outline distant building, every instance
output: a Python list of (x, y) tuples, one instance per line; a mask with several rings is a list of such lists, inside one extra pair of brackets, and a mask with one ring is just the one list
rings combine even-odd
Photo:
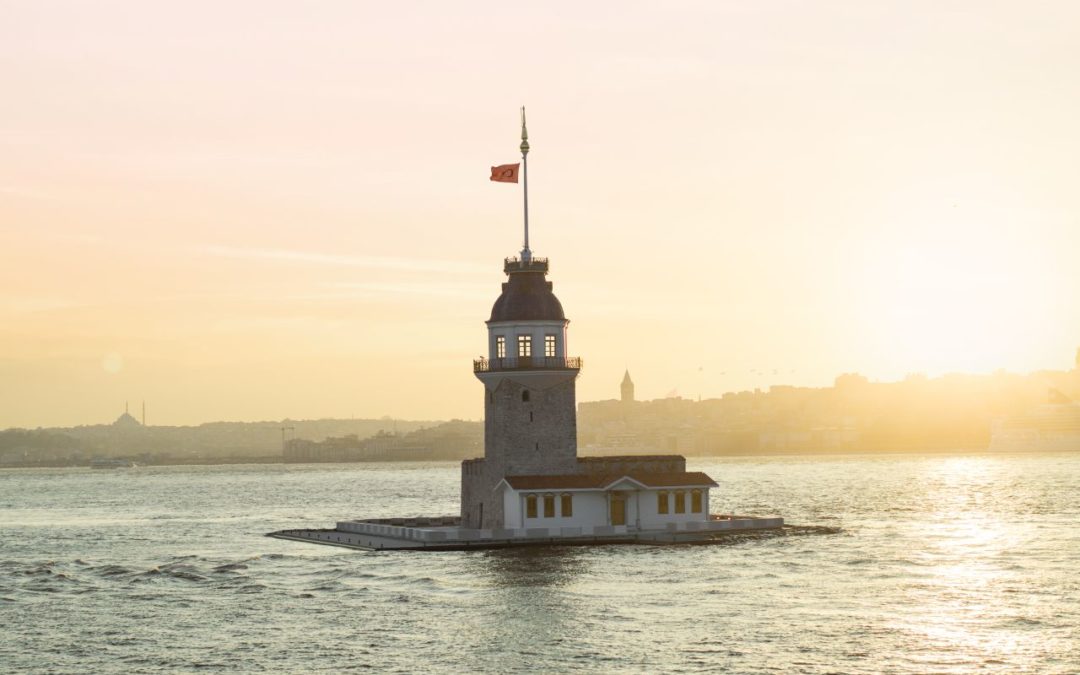
[(628, 404), (633, 402), (635, 399), (634, 384), (630, 377), (629, 373), (627, 368), (620, 386), (621, 392), (621, 401)]
[(128, 403), (125, 403), (125, 411), (112, 424), (113, 427), (119, 429), (128, 429), (141, 428), (143, 425), (128, 412)]

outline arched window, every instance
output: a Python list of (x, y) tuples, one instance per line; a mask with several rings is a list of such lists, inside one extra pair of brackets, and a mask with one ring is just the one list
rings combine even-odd
[(658, 499), (657, 506), (657, 510), (658, 514), (669, 514), (669, 506), (668, 491), (659, 491), (657, 494)]
[(677, 514), (684, 514), (686, 511), (686, 493), (682, 490), (678, 490), (674, 492), (674, 512)]
[(523, 402), (529, 402), (530, 400), (530, 392), (527, 390), (523, 390), (522, 393), (521, 397)]
[(701, 513), (703, 509), (702, 491), (696, 489), (691, 491), (691, 513)]
[(526, 518), (537, 518), (537, 496), (534, 494), (530, 494), (526, 496)]
[(555, 518), (555, 496), (552, 494), (544, 494), (544, 518)]
[(569, 493), (565, 493), (561, 495), (561, 517), (568, 518), (573, 516), (572, 495)]

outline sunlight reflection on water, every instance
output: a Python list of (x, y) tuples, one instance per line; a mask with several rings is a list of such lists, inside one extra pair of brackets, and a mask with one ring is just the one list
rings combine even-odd
[(1041, 611), (1020, 607), (1014, 598), (1018, 587), (1026, 583), (1031, 571), (1016, 562), (1024, 559), (1029, 537), (1034, 536), (1025, 520), (1010, 513), (1001, 489), (1008, 479), (1012, 466), (1006, 457), (955, 457), (926, 464), (913, 491), (928, 510), (924, 522), (910, 521), (906, 539), (920, 544), (914, 559), (920, 567), (920, 581), (906, 588), (907, 602), (902, 616), (895, 618), (893, 628), (908, 635), (914, 647), (906, 657), (917, 667), (940, 672), (966, 672), (974, 659), (988, 665), (1026, 662), (1025, 653), (1053, 653), (1053, 644), (1038, 645), (1043, 636), (1031, 629), (1041, 624)]

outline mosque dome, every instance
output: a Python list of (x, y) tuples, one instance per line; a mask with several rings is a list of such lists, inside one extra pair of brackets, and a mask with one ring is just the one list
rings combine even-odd
[(113, 427), (125, 427), (130, 428), (142, 426), (140, 422), (127, 412), (126, 411), (113, 422)]
[[(111, 424), (115, 428), (134, 428), (144, 426), (136, 418), (129, 413), (127, 404), (125, 402), (125, 411)], [(145, 402), (144, 405), (143, 412), (145, 418)]]

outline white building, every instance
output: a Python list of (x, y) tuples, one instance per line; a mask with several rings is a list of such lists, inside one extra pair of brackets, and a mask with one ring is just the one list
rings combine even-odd
[(677, 472), (673, 473), (641, 473), (618, 475), (601, 474), (509, 476), (500, 481), (495, 490), (502, 495), (505, 528), (626, 526), (637, 530), (666, 529), (669, 524), (709, 520), (709, 489), (718, 485), (708, 476), (700, 472)]

